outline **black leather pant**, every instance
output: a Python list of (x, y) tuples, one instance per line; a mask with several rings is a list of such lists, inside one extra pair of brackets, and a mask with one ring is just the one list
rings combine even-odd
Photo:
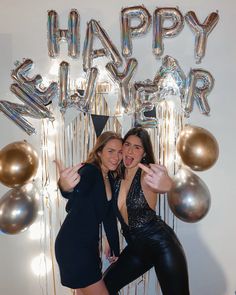
[(186, 259), (183, 249), (173, 230), (163, 221), (159, 217), (158, 219), (153, 221), (141, 228), (129, 231), (123, 232), (127, 242), (127, 245), (116, 262), (109, 267), (104, 274), (104, 280), (110, 295), (117, 294), (118, 291), (153, 267), (155, 268), (155, 271), (160, 284), (163, 295), (189, 295), (188, 275)]

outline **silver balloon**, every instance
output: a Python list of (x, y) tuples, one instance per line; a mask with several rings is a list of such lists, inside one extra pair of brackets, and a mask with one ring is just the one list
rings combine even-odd
[(23, 116), (28, 116), (33, 118), (40, 119), (49, 118), (50, 120), (54, 120), (54, 114), (45, 106), (52, 102), (52, 100), (57, 94), (57, 83), (54, 82), (50, 83), (49, 87), (45, 87), (42, 83), (42, 78), (39, 74), (33, 77), (28, 76), (29, 71), (33, 68), (33, 61), (29, 59), (24, 59), (22, 63), (18, 62), (16, 64), (16, 68), (12, 71), (11, 76), (17, 83), (12, 84), (10, 88), (13, 93), (21, 100), (25, 103), (23, 104), (12, 103), (7, 101), (0, 101), (0, 110), (11, 120), (22, 129), (29, 135), (34, 134), (35, 130), (31, 124)]
[(23, 59), (23, 61), (21, 62), (17, 61), (15, 62), (16, 68), (12, 70), (11, 75), (12, 78), (19, 84), (25, 84), (29, 83), (31, 86), (33, 83), (34, 87), (36, 84), (40, 84), (42, 82), (42, 78), (41, 75), (37, 75), (33, 77), (30, 78), (28, 75), (29, 71), (33, 68), (33, 62), (32, 60), (27, 58), (28, 59)]
[(111, 77), (113, 81), (119, 85), (120, 92), (121, 104), (125, 111), (127, 111), (129, 107), (131, 99), (130, 91), (130, 87), (129, 83), (134, 74), (138, 64), (137, 60), (133, 58), (129, 59), (128, 60), (126, 66), (126, 67), (123, 72), (123, 73), (118, 72), (118, 70), (114, 63), (109, 63), (106, 65), (106, 69)]
[[(31, 135), (36, 133), (36, 131), (33, 127), (23, 116), (25, 115), (29, 116), (30, 113), (32, 113), (30, 108), (28, 107), (29, 106), (12, 103), (8, 101), (2, 100), (0, 100), (0, 111), (7, 117), (12, 121), (19, 127), (29, 135)], [(36, 115), (35, 112), (34, 115)]]
[(154, 117), (149, 117), (145, 116), (145, 112), (153, 110), (158, 102), (157, 94), (158, 88), (157, 84), (152, 81), (148, 79), (142, 82), (137, 82), (134, 84), (135, 94), (135, 120), (136, 124), (141, 126), (145, 128), (154, 128), (156, 127), (158, 123), (158, 119)]
[(210, 206), (211, 202), (210, 193), (207, 186), (197, 175), (193, 173), (189, 170), (185, 168), (181, 168), (177, 173), (173, 179), (174, 183), (172, 190), (168, 194), (168, 201), (170, 208), (175, 216), (183, 221), (191, 223), (196, 222), (200, 220), (208, 213)]
[(80, 29), (79, 31), (80, 25), (80, 19), (78, 11), (76, 9), (72, 9), (69, 14), (68, 23), (68, 32), (67, 36), (68, 40), (68, 54), (73, 58), (78, 58), (80, 53)]
[(83, 94), (80, 94), (77, 90), (72, 94), (70, 95), (71, 90), (70, 89), (70, 81), (69, 70), (70, 68), (68, 63), (64, 61), (60, 62), (59, 75), (59, 105), (61, 108), (61, 112), (65, 112), (68, 107), (74, 107), (84, 112), (88, 112), (90, 110), (92, 101), (96, 87), (96, 81), (98, 74), (98, 69), (95, 67), (90, 68), (92, 69), (87, 70), (86, 74), (85, 89), (83, 89)]
[(31, 78), (29, 75), (30, 70), (32, 70), (33, 66), (33, 61), (30, 59), (24, 59), (22, 63), (18, 62), (16, 64), (16, 68), (12, 71), (11, 76), (20, 87), (31, 97), (33, 97), (35, 101), (39, 104), (48, 105), (57, 95), (57, 83), (55, 82), (51, 82), (47, 88), (43, 84), (43, 80), (41, 76), (42, 75), (37, 75)]
[(59, 52), (58, 39), (59, 32), (58, 31), (58, 15), (56, 11), (52, 10), (51, 9), (48, 13), (48, 21), (47, 25), (48, 29), (48, 53), (50, 57), (57, 57)]
[(189, 11), (186, 15), (185, 17), (186, 21), (195, 35), (195, 53), (196, 63), (200, 63), (202, 59), (205, 55), (206, 48), (208, 35), (210, 34), (218, 22), (219, 18), (218, 12), (214, 12), (209, 15), (208, 16), (205, 20), (203, 24), (200, 24), (199, 20), (198, 20), (196, 15), (194, 11)]
[(166, 55), (162, 60), (162, 65), (160, 69), (156, 75), (154, 79), (154, 83), (158, 86), (158, 96), (160, 99), (164, 99), (169, 95), (177, 95), (183, 99), (185, 92), (186, 77), (183, 71), (179, 65), (177, 60), (170, 56)]
[(17, 97), (19, 99), (24, 102), (24, 104), (28, 106), (32, 111), (32, 114), (37, 114), (37, 118), (43, 118), (41, 119), (48, 118), (54, 121), (54, 116), (52, 112), (42, 103), (38, 103), (37, 99), (35, 99), (34, 95), (30, 95), (26, 93), (22, 87), (15, 83), (13, 84), (11, 84), (10, 88), (11, 92), (15, 94)]
[(69, 63), (65, 62), (67, 61), (63, 61), (60, 63), (59, 72), (59, 106), (63, 109), (65, 109), (68, 105), (70, 98), (70, 86), (69, 67)]
[[(86, 37), (85, 38), (83, 52), (83, 68), (85, 72), (90, 69), (91, 69), (93, 61), (94, 58), (105, 56), (110, 56), (112, 60), (112, 61), (116, 66), (120, 66), (122, 63), (122, 59), (117, 49), (110, 39), (107, 33), (106, 32), (100, 25), (97, 21), (92, 19), (87, 25)], [(93, 49), (94, 39), (96, 36), (100, 41), (103, 47), (97, 50)]]
[(57, 57), (59, 54), (59, 43), (62, 41), (68, 41), (68, 55), (73, 58), (78, 58), (80, 53), (80, 34), (79, 30), (80, 24), (80, 19), (78, 11), (76, 9), (72, 9), (69, 14), (68, 21), (68, 29), (59, 29), (59, 25), (58, 16), (57, 12), (53, 10), (48, 11), (48, 21), (47, 25), (48, 29), (48, 53), (50, 57)]
[[(176, 8), (172, 7), (165, 7), (161, 8), (157, 8), (154, 13), (153, 20), (153, 53), (157, 56), (155, 57), (159, 57), (163, 54), (164, 50), (164, 47), (162, 39), (165, 38), (169, 38), (174, 37), (183, 29), (184, 25), (184, 20), (183, 16), (180, 11)], [(164, 24), (166, 20), (170, 21), (172, 22), (172, 26), (164, 27)]]
[(207, 96), (209, 95), (212, 90), (214, 86), (214, 79), (210, 72), (206, 71), (202, 69), (191, 69), (186, 81), (186, 88), (183, 105), (183, 109), (186, 117), (189, 117), (191, 112), (192, 112), (194, 104), (194, 100), (195, 101), (199, 109), (202, 114), (207, 115), (210, 113), (210, 107), (207, 100)]
[(3, 233), (10, 234), (16, 234), (25, 230), (34, 222), (37, 216), (39, 205), (39, 194), (37, 188), (31, 183), (25, 185), (18, 189), (13, 189), (7, 192), (0, 200), (0, 229)]
[(96, 87), (96, 82), (98, 74), (98, 69), (95, 67), (93, 67), (87, 71), (86, 76), (86, 87), (83, 95), (80, 95), (79, 92), (78, 92), (71, 96), (72, 101), (74, 100), (76, 101), (74, 102), (79, 101), (78, 106), (79, 104), (79, 109), (80, 109), (85, 112), (86, 112), (90, 111), (92, 106), (91, 105), (93, 98), (94, 100), (94, 95)]
[[(134, 7), (129, 7), (122, 9), (121, 14), (121, 18), (122, 40), (122, 54), (124, 57), (128, 57), (132, 55), (132, 43), (131, 38), (143, 35), (147, 32), (150, 26), (151, 22), (151, 16), (147, 9), (143, 6), (132, 6)], [(132, 17), (134, 19), (139, 19), (140, 21), (139, 25), (134, 26), (131, 25), (132, 21)]]

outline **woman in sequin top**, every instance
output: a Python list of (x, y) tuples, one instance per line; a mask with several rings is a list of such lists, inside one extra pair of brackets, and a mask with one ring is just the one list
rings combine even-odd
[(122, 288), (153, 267), (155, 271), (160, 284), (163, 295), (189, 295), (188, 274), (186, 261), (183, 249), (173, 230), (156, 214), (157, 194), (167, 192), (171, 189), (172, 181), (167, 172), (166, 167), (156, 164), (150, 164), (155, 162), (151, 141), (147, 131), (142, 128), (138, 127), (130, 130), (124, 138), (122, 151), (123, 165), (123, 177), (117, 181), (114, 188), (113, 203), (115, 212), (121, 224), (122, 233), (126, 239), (127, 245), (120, 255), (117, 261), (108, 268), (104, 275), (104, 280), (110, 295), (116, 294)]

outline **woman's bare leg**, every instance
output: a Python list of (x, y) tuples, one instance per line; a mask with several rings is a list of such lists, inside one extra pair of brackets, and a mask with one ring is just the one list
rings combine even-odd
[(109, 295), (108, 290), (107, 290), (105, 285), (103, 281), (104, 280), (101, 280), (85, 288), (77, 289), (76, 292), (79, 291), (83, 293), (76, 293), (76, 295), (105, 295)]
[(77, 289), (76, 288), (75, 293), (74, 295), (84, 295), (84, 293), (80, 290), (82, 289)]

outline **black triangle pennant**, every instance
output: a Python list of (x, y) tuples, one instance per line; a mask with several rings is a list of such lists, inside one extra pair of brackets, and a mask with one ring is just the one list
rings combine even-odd
[(94, 114), (91, 115), (94, 127), (96, 134), (97, 137), (101, 134), (106, 124), (109, 117), (110, 116), (98, 115), (92, 115)]
[(152, 110), (148, 111), (145, 111), (144, 113), (146, 117), (152, 117), (156, 118), (156, 107), (154, 106)]

